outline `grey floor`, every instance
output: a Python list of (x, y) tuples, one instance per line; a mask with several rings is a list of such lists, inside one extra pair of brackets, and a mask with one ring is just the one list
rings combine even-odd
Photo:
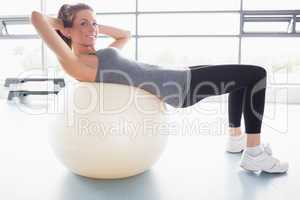
[[(201, 199), (277, 199), (300, 199), (300, 159), (299, 155), (300, 147), (299, 143), (300, 135), (297, 125), (300, 111), (300, 105), (272, 104), (266, 104), (265, 117), (262, 134), (262, 141), (271, 143), (275, 155), (290, 162), (290, 170), (285, 175), (272, 175), (265, 173), (249, 173), (240, 168), (238, 164), (241, 154), (229, 154), (224, 151), (227, 127), (227, 109), (226, 104), (204, 102), (188, 108), (173, 110), (172, 121), (178, 125), (169, 137), (168, 145), (161, 158), (150, 170), (140, 175), (125, 179), (115, 180), (98, 180), (85, 178), (74, 174), (69, 171), (62, 165), (56, 159), (48, 143), (47, 115), (30, 113), (25, 108), (5, 103), (7, 102), (1, 99), (0, 104), (1, 129), (0, 134), (0, 156), (1, 160), (0, 171), (0, 199), (17, 200), (21, 199), (66, 200), (82, 199), (86, 200), (101, 199), (142, 199), (157, 200), (162, 199), (166, 200)], [(190, 124), (199, 124), (194, 127)]]

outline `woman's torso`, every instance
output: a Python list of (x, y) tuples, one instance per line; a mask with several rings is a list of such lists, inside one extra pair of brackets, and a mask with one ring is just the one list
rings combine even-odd
[(82, 54), (78, 56), (79, 60), (84, 63), (90, 67), (95, 68), (93, 69), (97, 69), (99, 61), (100, 58), (97, 57), (95, 53), (91, 53), (89, 54)]
[[(97, 69), (95, 82), (117, 83), (118, 84), (132, 85), (141, 88), (162, 98), (166, 98), (166, 102), (176, 107), (180, 107), (180, 102), (185, 95), (188, 89), (190, 78), (189, 69), (175, 69), (167, 68), (157, 65), (153, 65), (130, 59), (122, 56), (120, 50), (114, 47), (108, 47), (96, 51), (94, 55), (83, 55), (80, 59), (89, 66)], [(178, 85), (181, 88), (178, 92)]]

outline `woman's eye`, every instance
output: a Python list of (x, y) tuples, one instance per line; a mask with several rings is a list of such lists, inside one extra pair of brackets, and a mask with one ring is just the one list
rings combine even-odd
[[(81, 26), (87, 26), (87, 23), (85, 22), (80, 23)], [(99, 23), (96, 22), (92, 23), (92, 26), (97, 26), (98, 24)]]

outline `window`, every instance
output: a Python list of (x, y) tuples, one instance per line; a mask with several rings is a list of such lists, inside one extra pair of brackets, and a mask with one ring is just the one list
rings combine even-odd
[(194, 13), (190, 13), (188, 14), (143, 14), (139, 15), (138, 24), (139, 30), (139, 34), (164, 34), (175, 35), (186, 34), (190, 35), (197, 34), (218, 35), (223, 34), (239, 34), (239, 14), (215, 13), (200, 13), (202, 14)]
[(2, 5), (0, 7), (0, 15), (3, 16), (8, 15), (12, 16), (19, 15), (25, 15), (29, 16), (33, 10), (40, 11), (41, 5), (41, 1), (33, 0), (20, 1), (18, 0), (8, 0), (10, 1), (1, 2)]
[(200, 1), (198, 0), (184, 0), (186, 1), (178, 0), (150, 0), (152, 1), (146, 0), (138, 0), (138, 9), (141, 11), (167, 11), (182, 10), (186, 11), (197, 10), (236, 10), (240, 9), (240, 0), (225, 0), (227, 1), (219, 0)]
[(299, 55), (300, 49), (300, 38), (267, 38), (244, 38), (242, 45), (242, 63), (248, 63), (252, 64), (261, 65), (267, 69), (269, 73), (268, 81), (274, 83), (279, 84), (296, 83), (300, 83), (299, 79), (300, 75), (300, 59)]
[(131, 31), (133, 33), (135, 33), (135, 16), (132, 14), (124, 14), (120, 15), (97, 15), (97, 23), (99, 24), (110, 25), (115, 26), (119, 28)]
[(297, 21), (300, 20), (297, 16), (300, 12), (300, 11), (294, 10), (296, 11), (290, 10), (292, 11), (274, 10), (271, 10), (267, 11), (243, 11), (241, 19), (242, 19), (243, 31), (243, 33), (271, 33), (284, 35), (285, 34), (295, 34), (297, 29), (296, 30)]
[(139, 60), (145, 62), (149, 62), (154, 64), (163, 65), (166, 67), (179, 68), (183, 66), (194, 65), (213, 64), (236, 63), (238, 62), (238, 38), (141, 38), (138, 43), (139, 55)]
[(1, 46), (0, 44), (1, 65), (2, 65), (1, 69), (0, 78), (4, 79), (8, 77), (15, 77), (19, 75), (25, 71), (42, 67), (41, 52), (41, 39), (3, 39), (0, 40)]
[(247, 22), (249, 23), (245, 23), (244, 27), (244, 31), (248, 33), (262, 32), (267, 33), (265, 32), (273, 33), (271, 32), (283, 33), (287, 33), (288, 31), (289, 23), (287, 22), (263, 22), (265, 23), (259, 22)]
[(0, 35), (32, 35), (36, 34), (36, 30), (34, 28), (30, 23), (29, 25), (29, 18), (27, 17), (0, 17)]
[(296, 25), (295, 29), (296, 27), (296, 32), (300, 32), (300, 15), (297, 15), (297, 20)]
[(135, 0), (128, 0), (124, 1), (116, 0), (87, 0), (83, 1), (69, 0), (59, 0), (61, 1), (53, 0), (47, 0), (46, 5), (46, 12), (48, 13), (57, 15), (58, 12), (60, 7), (65, 3), (71, 4), (80, 3), (85, 3), (92, 7), (95, 12), (130, 12), (135, 11)]
[(292, 10), (299, 9), (300, 7), (300, 1), (298, 0), (275, 0), (277, 1), (271, 0), (243, 0), (243, 9), (248, 10)]

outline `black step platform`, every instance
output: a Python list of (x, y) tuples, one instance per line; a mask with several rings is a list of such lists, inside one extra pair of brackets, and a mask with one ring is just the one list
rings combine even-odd
[(10, 84), (15, 84), (27, 82), (32, 81), (53, 81), (55, 85), (56, 84), (59, 85), (61, 88), (65, 86), (65, 83), (63, 78), (56, 78), (52, 79), (46, 78), (6, 78), (4, 86), (9, 88)]
[(57, 94), (60, 92), (58, 91), (34, 91), (22, 90), (18, 90), (16, 91), (9, 91), (8, 98), (8, 100), (12, 100), (15, 97), (22, 97), (30, 95), (44, 95), (53, 94)]
[[(65, 82), (63, 78), (56, 78), (52, 79), (46, 78), (7, 78), (4, 85), (5, 87), (9, 87), (12, 84), (17, 84), (32, 81), (53, 81), (55, 85), (59, 85), (61, 89), (62, 88), (65, 87)], [(60, 92), (58, 91), (39, 91), (21, 90), (10, 90), (8, 94), (8, 100), (11, 101), (14, 97), (18, 97), (18, 98), (30, 95), (42, 95), (57, 94)]]

